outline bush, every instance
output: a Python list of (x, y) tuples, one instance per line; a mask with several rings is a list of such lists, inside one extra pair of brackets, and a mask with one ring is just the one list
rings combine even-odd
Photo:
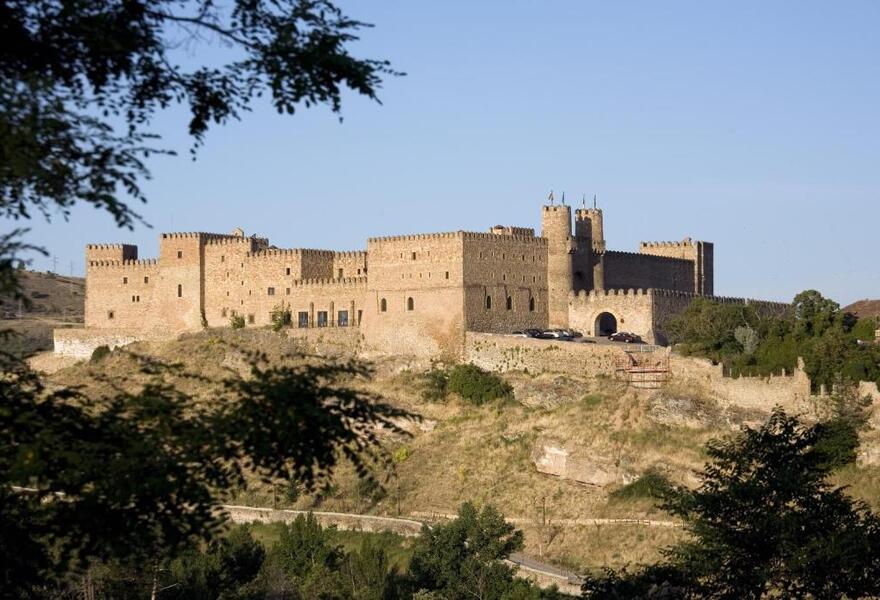
[(446, 370), (434, 368), (426, 373), (422, 377), (422, 390), (421, 394), (423, 399), (434, 402), (445, 400), (448, 393), (448, 388), (449, 376)]
[(292, 321), (292, 315), (291, 310), (282, 303), (272, 308), (271, 315), (272, 330), (278, 332), (283, 328), (291, 325)]
[(230, 320), (230, 326), (234, 329), (241, 329), (245, 327), (245, 319), (243, 315), (233, 314)]
[(637, 479), (615, 491), (609, 496), (615, 500), (633, 500), (647, 498), (658, 498), (667, 490), (671, 488), (670, 482), (659, 470), (651, 468)]
[(448, 392), (457, 394), (463, 399), (474, 405), (481, 405), (497, 399), (513, 398), (513, 391), (511, 386), (496, 375), (488, 372), (472, 364), (457, 365), (448, 371), (448, 379), (446, 387)]
[(112, 353), (110, 349), (107, 345), (100, 345), (94, 349), (90, 358), (90, 363), (96, 363), (101, 361)]

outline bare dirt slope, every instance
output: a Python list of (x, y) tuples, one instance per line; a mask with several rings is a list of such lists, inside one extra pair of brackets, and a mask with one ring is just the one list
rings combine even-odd
[(83, 321), (84, 303), (84, 279), (39, 272), (21, 271), (20, 278), (27, 302), (20, 302), (8, 297), (0, 297), (0, 329), (10, 329), (20, 335), (4, 342), (13, 350), (25, 354), (52, 349), (52, 330), (60, 327), (80, 325)]

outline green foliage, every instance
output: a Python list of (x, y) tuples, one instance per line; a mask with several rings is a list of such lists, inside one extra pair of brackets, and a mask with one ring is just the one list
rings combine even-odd
[(481, 405), (499, 399), (511, 399), (513, 395), (512, 387), (499, 377), (472, 364), (456, 365), (447, 369), (434, 368), (421, 376), (421, 395), (426, 400), (436, 402), (445, 400), (450, 393), (456, 393), (464, 400), (475, 405)]
[(286, 327), (290, 327), (292, 320), (292, 314), (289, 305), (281, 304), (274, 306), (271, 312), (271, 323), (272, 330), (277, 332)]
[(230, 321), (230, 325), (232, 329), (243, 329), (245, 326), (245, 319), (243, 315), (237, 314), (232, 314)]
[(471, 364), (453, 366), (448, 373), (447, 392), (457, 394), (464, 400), (475, 405), (481, 405), (499, 399), (509, 399), (513, 397), (512, 387), (506, 382), (496, 375)]
[(434, 402), (445, 401), (448, 394), (449, 373), (444, 369), (432, 368), (431, 370), (423, 374), (421, 383), (422, 387), (421, 392), (422, 398), (428, 401)]
[(96, 363), (100, 362), (112, 353), (110, 349), (107, 345), (100, 345), (95, 348), (92, 353), (90, 359), (90, 363)]
[(191, 548), (172, 561), (169, 567), (169, 579), (175, 583), (164, 595), (168, 598), (203, 600), (214, 600), (222, 595), (234, 598), (236, 592), (252, 583), (260, 572), (266, 556), (265, 548), (254, 539), (247, 525), (235, 528), (226, 536), (210, 544), (207, 549)]
[[(267, 366), (265, 357), (250, 356), (251, 370), (246, 379), (234, 374), (211, 391), (217, 402), (206, 404), (189, 395), (179, 381), (197, 379), (176, 366), (145, 359), (139, 377), (146, 376), (147, 384), (128, 393), (116, 385), (112, 396), (90, 399), (75, 390), (45, 389), (39, 377), (21, 364), (7, 370), (0, 380), (0, 494), (10, 498), (12, 485), (33, 488), (34, 493), (13, 495), (14, 501), (0, 503), (0, 526), (5, 529), (0, 551), (0, 564), (28, 563), (41, 575), (30, 583), (48, 582), (81, 565), (120, 559), (152, 562), (156, 556), (176, 557), (196, 540), (215, 540), (224, 515), (219, 508), (224, 490), (246, 486), (244, 467), (267, 479), (298, 481), (309, 490), (331, 477), (340, 458), (347, 457), (362, 478), (372, 478), (370, 464), (390, 468), (390, 459), (381, 449), (376, 429), (400, 431), (394, 421), (413, 416), (389, 406), (375, 396), (343, 386), (370, 373), (357, 363)], [(16, 585), (27, 590), (27, 582), (17, 581)], [(53, 501), (61, 494), (65, 502)]]
[(650, 469), (634, 481), (622, 487), (610, 494), (610, 498), (617, 500), (629, 500), (659, 498), (671, 487), (669, 480), (658, 470), (654, 469)]
[(880, 595), (880, 519), (862, 503), (853, 501), (842, 489), (831, 486), (826, 480), (833, 466), (827, 451), (828, 427), (806, 426), (777, 408), (760, 429), (744, 429), (741, 435), (707, 444), (709, 461), (701, 475), (702, 483), (697, 489), (671, 488), (664, 494), (663, 508), (683, 521), (691, 538), (666, 550), (664, 562), (632, 573), (624, 572), (588, 577), (583, 587), (584, 598), (632, 598), (636, 597), (705, 598), (810, 597), (820, 598), (863, 597)]
[[(211, 125), (224, 125), (249, 111), (253, 100), (265, 95), (279, 113), (291, 114), (301, 105), (327, 104), (335, 113), (341, 110), (342, 91), (346, 87), (374, 100), (383, 75), (395, 75), (386, 62), (353, 57), (347, 48), (365, 24), (347, 17), (329, 0), (281, 0), (271, 3), (237, 2), (225, 8), (209, 0), (181, 4), (170, 0), (145, 0), (134, 4), (103, 0), (71, 4), (45, 0), (9, 0), (4, 3), (3, 29), (10, 43), (4, 46), (0, 69), (0, 164), (12, 167), (0, 170), (0, 214), (12, 218), (28, 218), (32, 211), (48, 216), (57, 210), (65, 214), (79, 201), (109, 211), (119, 225), (131, 227), (140, 217), (119, 199), (121, 193), (140, 201), (145, 199), (138, 181), (150, 175), (144, 160), (161, 151), (151, 146), (157, 138), (149, 129), (156, 113), (176, 102), (190, 110), (188, 132), (199, 146)], [(196, 46), (212, 38), (230, 47), (230, 62), (205, 65), (193, 60), (180, 61), (181, 30), (188, 45)]]
[(456, 520), (430, 528), (425, 527), (417, 543), (410, 567), (415, 590), (436, 591), (441, 598), (465, 598), (470, 596), (487, 599), (502, 599), (514, 583), (513, 569), (504, 562), (512, 553), (521, 549), (523, 545), (523, 534), (505, 521), (502, 515), (490, 505), (479, 510), (469, 502), (461, 506)]
[(830, 388), (833, 384), (880, 380), (880, 346), (872, 344), (860, 345), (858, 339), (873, 339), (875, 322), (870, 319), (861, 321), (849, 314), (841, 312), (837, 303), (825, 298), (818, 292), (812, 290), (796, 295), (790, 313), (783, 315), (762, 315), (750, 306), (726, 305), (707, 299), (696, 299), (687, 310), (670, 321), (668, 328), (670, 338), (682, 353), (701, 356), (723, 364), (732, 376), (749, 375), (764, 376), (784, 370), (791, 372), (796, 368), (798, 357), (804, 358), (805, 368), (816, 390), (822, 385)]

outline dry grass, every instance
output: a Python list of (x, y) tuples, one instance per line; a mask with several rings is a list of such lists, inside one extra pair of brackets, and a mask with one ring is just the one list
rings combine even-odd
[[(387, 437), (388, 450), (396, 456), (396, 476), (387, 480), (385, 497), (367, 495), (350, 468), (344, 466), (338, 473), (332, 489), (323, 494), (301, 495), (293, 502), (286, 501), (282, 492), (276, 496), (278, 506), (405, 516), (414, 511), (454, 514), (462, 502), (492, 503), (510, 517), (517, 518), (526, 535), (527, 552), (580, 570), (650, 563), (658, 560), (660, 549), (686, 535), (682, 530), (633, 526), (553, 526), (561, 520), (583, 518), (636, 518), (669, 519), (648, 499), (609, 501), (609, 494), (653, 468), (675, 483), (694, 484), (705, 459), (702, 447), (709, 438), (728, 434), (739, 424), (729, 410), (719, 419), (720, 411), (709, 399), (697, 396), (688, 399), (686, 390), (674, 390), (675, 403), (663, 400), (654, 393), (629, 391), (613, 380), (582, 379), (545, 374), (508, 373), (503, 376), (515, 387), (518, 402), (475, 407), (455, 401), (429, 402), (422, 399), (419, 381), (425, 366), (389, 359), (376, 362), (372, 381), (351, 383), (382, 394), (391, 404), (419, 413), (425, 420), (410, 438)], [(299, 343), (271, 330), (211, 330), (169, 342), (132, 345), (131, 351), (180, 362), (212, 381), (244, 365), (242, 350), (258, 348), (276, 361), (286, 353), (303, 349)], [(580, 484), (537, 473), (532, 460), (536, 449), (545, 440), (554, 440), (579, 455), (614, 464), (619, 481), (605, 488)], [(99, 364), (81, 364), (56, 373), (51, 381), (99, 390), (98, 376), (132, 375), (137, 362), (127, 353), (115, 352)], [(840, 482), (851, 485), (851, 493), (876, 505), (880, 494), (880, 468), (852, 469), (837, 474)], [(230, 501), (261, 506), (273, 506), (272, 487), (256, 483), (248, 492), (230, 491)], [(207, 397), (211, 394), (194, 382), (180, 382)], [(541, 527), (544, 510), (552, 528)]]

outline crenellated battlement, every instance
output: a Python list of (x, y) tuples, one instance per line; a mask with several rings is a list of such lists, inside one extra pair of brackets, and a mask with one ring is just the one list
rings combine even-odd
[(356, 250), (354, 251), (334, 251), (333, 253), (335, 257), (340, 258), (364, 258), (368, 255), (366, 250)]
[(299, 279), (292, 282), (293, 287), (322, 286), (341, 286), (352, 287), (365, 286), (368, 280), (366, 276), (358, 276), (354, 277), (332, 278), (313, 278)]
[(118, 250), (122, 251), (131, 250), (137, 250), (137, 245), (118, 243), (120, 244), (87, 244), (86, 247), (87, 250)]
[(606, 250), (603, 254), (607, 256), (633, 257), (642, 260), (649, 259), (647, 260), (668, 261), (679, 261), (685, 263), (692, 263), (693, 261), (688, 259), (675, 257), (671, 257), (635, 252), (611, 250)]
[(88, 266), (97, 268), (108, 267), (129, 268), (133, 269), (140, 268), (158, 268), (158, 259), (137, 259), (135, 260), (92, 260), (88, 262)]
[(258, 245), (268, 245), (268, 238), (249, 237), (245, 237), (233, 235), (226, 235), (226, 236), (215, 238), (210, 238), (205, 240), (205, 245), (233, 245), (231, 244), (248, 245), (255, 243)]
[(267, 257), (282, 256), (294, 257), (295, 256), (308, 256), (326, 258), (330, 259), (334, 256), (335, 252), (330, 250), (308, 249), (299, 248), (293, 249), (271, 248), (246, 253), (246, 257), (256, 259)]
[(688, 237), (680, 241), (646, 241), (640, 242), (640, 248), (655, 248), (662, 249), (666, 248), (670, 249), (693, 248), (695, 247), (695, 243), (693, 239)]
[(702, 296), (695, 293), (661, 289), (634, 289), (611, 289), (586, 291), (581, 289), (576, 295), (573, 291), (569, 297), (580, 302), (591, 302), (612, 297), (653, 297), (662, 298), (693, 299), (702, 298), (723, 304), (759, 305), (775, 308), (784, 309), (789, 308), (790, 304), (778, 302), (739, 297), (709, 296)]
[(398, 241), (414, 241), (436, 239), (453, 239), (462, 237), (464, 231), (456, 231), (454, 232), (449, 232), (422, 234), (417, 234), (393, 236), (372, 237), (368, 238), (368, 243), (395, 242)]

